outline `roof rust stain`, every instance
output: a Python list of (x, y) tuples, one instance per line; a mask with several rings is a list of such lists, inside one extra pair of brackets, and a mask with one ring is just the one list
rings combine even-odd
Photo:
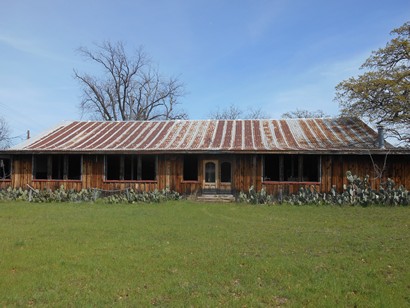
[(242, 149), (243, 140), (244, 136), (242, 130), (243, 125), (243, 121), (237, 121), (237, 119), (234, 123), (235, 127), (234, 142), (233, 147), (235, 150), (239, 150)]
[[(303, 149), (303, 148), (299, 146), (299, 144), (295, 138), (294, 137), (291, 131), (287, 122), (289, 122), (286, 120), (282, 120), (278, 121), (282, 135), (283, 135), (283, 139), (286, 143), (289, 148), (292, 149)], [(301, 140), (298, 141), (301, 142)]]
[(319, 147), (323, 146), (324, 139), (323, 141), (319, 139), (315, 133), (315, 127), (316, 129), (314, 122), (303, 121), (299, 121), (302, 131), (303, 131), (306, 138), (308, 147), (313, 148)]
[[(99, 123), (101, 124), (96, 127), (96, 130), (93, 130), (92, 133), (85, 135), (86, 143), (81, 147), (88, 149), (95, 149), (105, 140), (106, 140), (107, 136), (109, 133), (114, 127), (117, 122), (112, 122), (110, 123)], [(75, 133), (78, 134), (83, 134), (82, 130), (80, 130)], [(67, 145), (61, 144), (61, 146), (69, 147)]]
[(341, 119), (312, 119), (253, 120), (207, 120), (195, 121), (191, 120), (161, 121), (96, 122), (90, 121), (83, 122), (79, 121), (70, 122), (59, 126), (47, 132), (40, 137), (33, 139), (11, 149), (17, 151), (36, 151), (49, 152), (66, 151), (89, 152), (114, 151), (176, 152), (203, 151), (247, 152), (314, 151), (348, 151), (360, 149), (376, 149), (377, 133), (360, 120), (347, 118)]
[(318, 127), (321, 134), (321, 140), (324, 140), (325, 142), (329, 142), (331, 148), (337, 147), (341, 147), (344, 145), (343, 144), (338, 137), (335, 132), (328, 127), (326, 122), (322, 120), (320, 121), (316, 121), (315, 119), (315, 123)]
[(222, 141), (221, 146), (220, 148), (226, 150), (230, 148), (231, 146), (232, 137), (233, 121), (227, 120), (228, 121), (223, 121), (225, 122), (224, 129), (224, 133), (225, 137)]
[(173, 124), (172, 122), (159, 122), (159, 129), (157, 132), (157, 134), (152, 136), (152, 138), (151, 142), (148, 142), (144, 149), (148, 149), (156, 147), (161, 141), (163, 137), (165, 134)]
[(205, 132), (205, 133), (201, 146), (201, 148), (205, 148), (206, 149), (210, 148), (214, 137), (214, 133), (216, 128), (216, 122), (218, 121), (209, 121), (209, 124)]
[(252, 124), (250, 120), (246, 120), (248, 121), (244, 121), (244, 130), (245, 128), (244, 136), (244, 148), (248, 150), (250, 150), (254, 149), (254, 138), (252, 130)]
[(76, 126), (81, 125), (86, 125), (86, 123), (73, 122), (68, 125), (64, 127), (61, 127), (55, 131), (51, 131), (46, 137), (42, 138), (32, 146), (42, 149), (40, 148), (47, 148), (48, 144), (54, 145), (65, 138), (65, 137), (70, 135), (73, 131), (75, 131)]
[(333, 144), (331, 140), (325, 135), (322, 129), (318, 124), (315, 119), (306, 119), (306, 126), (311, 129), (313, 135), (314, 134), (315, 135), (315, 139), (319, 141), (321, 143), (319, 144), (318, 145), (316, 141), (317, 146), (321, 146), (320, 145), (324, 146), (328, 148), (331, 148)]
[(211, 148), (219, 148), (221, 145), (223, 134), (225, 121), (217, 121), (217, 125), (213, 139), (211, 144)]
[(252, 122), (253, 126), (253, 130), (254, 144), (255, 149), (263, 149), (264, 146), (263, 146), (261, 134), (260, 125), (260, 121), (253, 120)]

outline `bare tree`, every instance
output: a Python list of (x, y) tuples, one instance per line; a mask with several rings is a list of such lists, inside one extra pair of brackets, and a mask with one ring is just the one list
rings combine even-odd
[(214, 111), (210, 112), (209, 117), (209, 118), (218, 120), (227, 119), (235, 120), (236, 119), (240, 119), (243, 113), (238, 107), (234, 105), (230, 105), (230, 106), (222, 110), (219, 109), (219, 107)]
[(96, 50), (90, 50), (84, 47), (79, 48), (79, 52), (85, 59), (97, 64), (104, 74), (101, 78), (74, 70), (74, 75), (79, 81), (83, 89), (83, 96), (80, 106), (82, 112), (88, 114), (94, 119), (110, 121), (125, 120), (155, 120), (182, 119), (188, 116), (178, 108), (180, 104), (179, 98), (184, 95), (184, 86), (176, 77), (164, 78), (153, 66), (150, 60), (141, 47), (131, 55), (127, 55), (122, 42), (113, 43), (104, 41), (101, 45), (96, 45)]
[(238, 107), (232, 104), (230, 106), (225, 108), (225, 109), (220, 110), (219, 108), (215, 111), (210, 112), (209, 117), (209, 118), (214, 119), (220, 120), (225, 119), (235, 120), (238, 119), (264, 119), (269, 117), (259, 108), (248, 108), (247, 112), (245, 112)]
[(325, 112), (321, 110), (311, 111), (303, 109), (297, 109), (294, 111), (287, 112), (281, 115), (282, 118), (319, 118), (330, 117)]
[(11, 138), (10, 137), (10, 129), (8, 125), (8, 124), (4, 118), (0, 116), (0, 149), (4, 149), (9, 147), (10, 145)]
[(260, 108), (255, 108), (251, 107), (247, 110), (245, 118), (248, 119), (266, 119), (270, 118), (269, 114), (268, 114)]

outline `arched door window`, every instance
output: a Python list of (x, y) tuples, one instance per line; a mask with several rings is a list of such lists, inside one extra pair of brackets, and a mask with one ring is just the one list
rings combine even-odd
[(230, 183), (231, 181), (231, 163), (229, 162), (223, 162), (221, 165), (221, 182), (224, 183)]
[(215, 163), (211, 162), (207, 162), (205, 165), (205, 182), (208, 183), (215, 183)]

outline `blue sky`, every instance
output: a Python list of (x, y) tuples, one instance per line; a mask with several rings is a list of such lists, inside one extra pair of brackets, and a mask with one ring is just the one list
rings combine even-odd
[(331, 115), (338, 114), (338, 105), (333, 101), (336, 83), (359, 73), (359, 67), (372, 51), (385, 45), (390, 38), (389, 32), (410, 19), (410, 0), (318, 1), (241, 0), (237, 1), (155, 0), (140, 1), (76, 0), (65, 1), (21, 0), (12, 1), (0, 0), (0, 114), (9, 122), (13, 136), (24, 135), (27, 129), (37, 134), (63, 121), (80, 119), (79, 105), (81, 93), (80, 85), (73, 77), (73, 68), (93, 74), (95, 67), (84, 61), (76, 51), (79, 46), (90, 47), (105, 40), (124, 42), (129, 51), (142, 45), (164, 75), (177, 76), (185, 83), (187, 94), (182, 100), (182, 106), (191, 119), (206, 119), (211, 110), (234, 104), (245, 110), (250, 107), (261, 108), (273, 118), (279, 118), (282, 113), (297, 109), (322, 110)]

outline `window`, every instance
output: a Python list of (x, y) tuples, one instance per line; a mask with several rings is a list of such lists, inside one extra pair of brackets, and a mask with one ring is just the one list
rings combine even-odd
[[(136, 180), (138, 176), (138, 157), (134, 155), (124, 155), (124, 180)], [(121, 179), (120, 178), (118, 174), (117, 180)]]
[(307, 181), (318, 182), (320, 181), (320, 157), (315, 155), (307, 155), (303, 156), (303, 181)]
[(64, 155), (53, 155), (52, 158), (52, 174), (51, 178), (53, 179), (57, 179), (62, 180), (64, 177)]
[(183, 180), (186, 181), (197, 181), (198, 179), (198, 160), (197, 156), (193, 155), (186, 155), (184, 156), (183, 169)]
[(306, 182), (320, 182), (320, 156), (316, 155), (264, 155), (263, 180), (266, 181), (273, 181)]
[(299, 176), (299, 168), (298, 170), (299, 162), (299, 156), (297, 155), (284, 155), (283, 163), (284, 165), (284, 181), (291, 181), (295, 182), (296, 181), (300, 181)]
[(264, 176), (263, 180), (266, 181), (278, 181), (280, 180), (279, 171), (279, 155), (265, 155), (264, 160)]
[(231, 181), (231, 163), (229, 162), (222, 162), (221, 167), (221, 182), (224, 183), (230, 183)]
[(81, 180), (82, 166), (82, 164), (81, 155), (68, 155), (67, 158), (67, 168), (68, 166), (67, 175), (67, 179), (72, 180)]
[(156, 157), (154, 156), (142, 156), (141, 159), (141, 180), (155, 180), (156, 178)]
[[(34, 155), (33, 166), (33, 175), (34, 179), (48, 179), (48, 155), (36, 155), (35, 157)], [(51, 179), (51, 174), (50, 177)]]
[(106, 179), (109, 180), (120, 180), (121, 178), (120, 174), (121, 166), (121, 156), (119, 155), (107, 155), (106, 158)]
[(11, 179), (11, 159), (6, 157), (0, 157), (0, 180), (4, 180)]
[(155, 155), (106, 155), (105, 162), (105, 168), (106, 180), (129, 181), (141, 180), (144, 181), (156, 181), (156, 171), (157, 159)]
[(81, 155), (54, 155), (33, 155), (33, 178), (39, 180), (81, 180), (81, 176), (82, 164)]
[(215, 163), (211, 162), (207, 162), (205, 165), (205, 182), (208, 183), (215, 183)]

